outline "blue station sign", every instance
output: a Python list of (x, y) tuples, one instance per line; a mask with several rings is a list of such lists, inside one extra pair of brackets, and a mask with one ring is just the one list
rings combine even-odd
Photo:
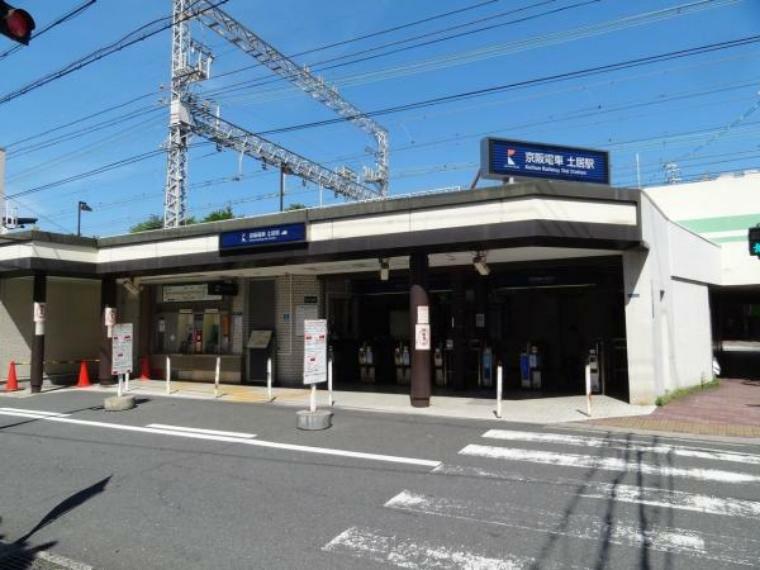
[(487, 138), (482, 140), (481, 153), (481, 177), (501, 179), (511, 177), (524, 177), (552, 179), (610, 185), (609, 153), (604, 151), (492, 138)]
[(299, 242), (304, 242), (306, 238), (306, 228), (304, 223), (293, 223), (224, 232), (219, 235), (219, 251), (225, 251)]

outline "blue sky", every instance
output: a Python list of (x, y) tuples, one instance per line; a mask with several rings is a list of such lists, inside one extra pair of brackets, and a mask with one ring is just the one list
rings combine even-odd
[[(440, 96), (555, 75), (760, 34), (760, 0), (639, 0), (633, 3), (619, 0), (474, 0), (282, 1), (229, 0), (223, 8), (288, 55), (460, 9), (458, 14), (295, 58), (319, 71), (320, 62), (374, 48), (377, 55), (409, 45), (380, 46), (427, 34), (426, 40), (472, 31), (468, 35), (323, 71), (322, 76), (336, 84), (344, 96), (363, 110), (371, 111)], [(760, 42), (744, 46), (578, 79), (550, 83), (382, 117), (377, 120), (389, 129), (391, 145), (391, 191), (392, 195), (469, 184), (477, 168), (480, 138), (489, 135), (610, 150), (614, 186), (636, 186), (636, 153), (645, 186), (664, 182), (664, 163), (676, 161), (684, 178), (758, 167), (760, 112), (755, 113), (760, 91)], [(160, 87), (169, 81), (170, 33), (166, 31), (1, 106), (0, 146), (8, 147), (7, 194), (23, 192), (161, 147), (167, 135), (168, 113)], [(39, 215), (42, 228), (63, 232), (75, 232), (77, 200), (87, 200), (96, 211), (84, 215), (83, 233), (104, 236), (123, 232), (152, 213), (162, 213), (166, 157), (158, 155), (144, 161), (26, 195), (17, 202), (21, 215)], [(29, 46), (0, 61), (0, 97), (171, 11), (171, 0), (100, 0), (82, 15), (40, 37)], [(206, 28), (194, 26), (192, 36), (212, 47), (217, 56), (210, 81), (197, 88), (201, 94), (217, 91), (223, 117), (255, 132), (333, 118), (332, 114), (282, 80), (232, 90), (241, 81), (273, 77), (261, 67), (217, 78), (213, 77), (254, 63)], [(255, 161), (204, 145), (190, 151), (190, 213), (199, 217), (229, 204), (239, 216), (277, 210), (278, 175)], [(340, 124), (271, 136), (275, 141), (330, 166), (372, 164), (364, 151), (370, 140), (350, 125)], [(32, 11), (40, 28), (82, 1), (35, 2), (16, 0), (15, 5)], [(318, 188), (290, 177), (286, 203), (319, 204)], [(145, 97), (118, 110), (25, 143), (17, 141), (140, 96)], [(59, 143), (51, 139), (83, 129), (87, 132)], [(0, 37), (0, 53), (13, 45)], [(324, 203), (340, 202), (325, 190)], [(105, 120), (108, 128), (86, 130)], [(535, 15), (523, 23), (510, 21)]]

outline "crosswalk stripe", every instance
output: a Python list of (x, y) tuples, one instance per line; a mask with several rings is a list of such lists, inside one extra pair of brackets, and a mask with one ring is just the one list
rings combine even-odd
[(596, 541), (603, 540), (612, 544), (682, 555), (689, 555), (721, 562), (742, 565), (753, 565), (760, 545), (757, 541), (705, 534), (690, 530), (649, 525), (645, 528), (635, 525), (627, 525), (617, 521), (611, 524), (600, 517), (583, 514), (570, 514), (516, 506), (510, 503), (490, 502), (486, 504), (420, 494), (405, 490), (388, 501), (384, 507), (398, 510), (518, 529), (577, 539)]
[(636, 453), (670, 454), (682, 457), (760, 465), (760, 455), (756, 455), (732, 452), (726, 452), (719, 450), (662, 444), (650, 445), (627, 441), (623, 439), (611, 439), (551, 433), (541, 433), (511, 430), (493, 429), (484, 433), (482, 437), (490, 439), (536, 443), (545, 443), (619, 450)]
[(534, 477), (526, 477), (507, 470), (491, 470), (473, 466), (444, 464), (433, 470), (433, 473), (461, 477), (478, 477), (532, 484), (540, 483), (554, 487), (568, 487), (573, 492), (584, 498), (616, 501), (635, 504), (675, 509), (714, 515), (755, 519), (760, 519), (760, 502), (689, 493), (682, 491), (572, 479), (541, 479)]
[[(323, 551), (350, 555), (354, 557), (368, 559), (372, 561), (409, 569), (456, 569), (521, 570), (535, 567), (536, 559), (513, 555), (507, 555), (496, 558), (475, 553), (462, 548), (454, 548), (425, 541), (417, 541), (388, 534), (381, 531), (357, 527), (351, 527), (340, 534), (323, 547)], [(557, 568), (557, 566), (542, 564), (541, 568)]]
[(715, 481), (725, 483), (755, 483), (760, 482), (760, 477), (745, 473), (712, 469), (690, 468), (683, 468), (668, 466), (663, 466), (611, 457), (603, 457), (552, 452), (537, 450), (532, 450), (470, 444), (458, 452), (462, 455), (495, 459), (531, 462), (535, 463), (569, 467), (596, 469), (612, 471), (628, 471), (667, 477), (673, 476), (689, 478), (705, 481)]

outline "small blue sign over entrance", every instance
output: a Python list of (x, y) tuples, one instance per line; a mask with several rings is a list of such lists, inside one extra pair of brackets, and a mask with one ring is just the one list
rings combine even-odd
[(554, 179), (570, 181), (604, 184), (608, 185), (610, 181), (609, 166), (609, 154), (604, 151), (491, 138), (487, 138), (482, 140), (481, 153), (481, 177), (488, 178), (525, 177)]
[(306, 241), (306, 228), (304, 222), (287, 224), (224, 232), (219, 235), (219, 250), (223, 251), (298, 242)]

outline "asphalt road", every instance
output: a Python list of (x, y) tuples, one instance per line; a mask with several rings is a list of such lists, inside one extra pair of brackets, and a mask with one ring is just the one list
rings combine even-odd
[[(686, 568), (690, 570), (760, 566), (760, 450), (757, 446), (520, 425), (506, 422), (479, 422), (338, 411), (331, 431), (306, 433), (295, 430), (295, 410), (262, 406), (154, 397), (128, 412), (109, 413), (102, 410), (102, 395), (78, 391), (47, 394), (24, 399), (0, 398), (0, 541), (28, 552), (44, 550), (99, 569), (406, 568)], [(178, 428), (206, 429), (233, 433), (190, 432)]]

